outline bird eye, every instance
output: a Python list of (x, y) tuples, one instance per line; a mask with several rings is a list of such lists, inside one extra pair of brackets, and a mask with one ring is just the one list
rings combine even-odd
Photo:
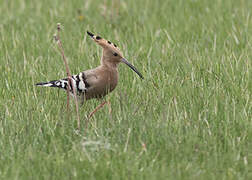
[(114, 56), (118, 56), (118, 54), (117, 53), (113, 53)]

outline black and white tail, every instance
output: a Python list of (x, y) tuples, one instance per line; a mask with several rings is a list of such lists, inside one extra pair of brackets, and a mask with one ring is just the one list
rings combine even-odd
[[(73, 88), (74, 87), (75, 90), (77, 90), (77, 93), (82, 93), (86, 91), (89, 86), (89, 85), (86, 80), (85, 74), (83, 72), (77, 75), (74, 75), (71, 77), (72, 81), (70, 84), (70, 92), (73, 93)], [(53, 87), (61, 88), (67, 90), (68, 84), (68, 78), (63, 78), (65, 79), (56, 80), (47, 82), (43, 82), (35, 84), (36, 85), (38, 86)], [(73, 85), (73, 87), (72, 88), (72, 83)]]

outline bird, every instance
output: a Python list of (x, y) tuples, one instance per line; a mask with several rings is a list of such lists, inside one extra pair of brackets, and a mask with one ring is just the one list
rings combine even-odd
[(70, 93), (72, 96), (74, 95), (73, 88), (76, 93), (78, 101), (82, 104), (86, 101), (90, 99), (94, 99), (95, 98), (100, 99), (102, 98), (115, 89), (118, 83), (118, 77), (119, 79), (118, 70), (118, 66), (121, 62), (125, 64), (136, 73), (137, 73), (140, 78), (144, 79), (143, 75), (125, 58), (119, 48), (115, 44), (110, 41), (106, 40), (99, 36), (87, 31), (87, 33), (93, 40), (97, 44), (102, 47), (102, 55), (101, 60), (99, 66), (93, 69), (86, 70), (75, 75), (71, 75), (71, 81), (68, 82), (68, 78), (64, 78), (47, 82), (42, 82), (34, 84), (37, 86), (54, 87), (66, 90), (69, 88)]

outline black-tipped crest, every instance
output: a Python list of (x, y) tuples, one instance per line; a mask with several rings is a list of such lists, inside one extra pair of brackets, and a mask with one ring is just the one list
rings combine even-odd
[(107, 43), (113, 47), (119, 50), (116, 44), (115, 44), (110, 41), (106, 40), (101, 37), (97, 35), (97, 36), (92, 33), (88, 31), (87, 30), (87, 34), (94, 40), (99, 44), (102, 46), (106, 44)]
[(92, 32), (87, 31), (87, 34), (93, 38), (94, 34), (90, 33)]
[(99, 36), (96, 36), (92, 33), (88, 31), (87, 30), (87, 34), (92, 38), (98, 40), (103, 39)]

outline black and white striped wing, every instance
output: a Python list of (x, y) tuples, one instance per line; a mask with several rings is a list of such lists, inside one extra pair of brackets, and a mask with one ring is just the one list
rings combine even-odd
[[(86, 80), (86, 77), (83, 71), (82, 73), (81, 73), (77, 75), (73, 75), (71, 78), (72, 83), (70, 83), (70, 92), (73, 93), (73, 87), (77, 93), (80, 94), (86, 92), (87, 88), (88, 90), (89, 85)], [(57, 80), (46, 82), (39, 83), (35, 84), (38, 86), (53, 87), (61, 88), (67, 90), (68, 84), (68, 78), (64, 78), (64, 79)]]

